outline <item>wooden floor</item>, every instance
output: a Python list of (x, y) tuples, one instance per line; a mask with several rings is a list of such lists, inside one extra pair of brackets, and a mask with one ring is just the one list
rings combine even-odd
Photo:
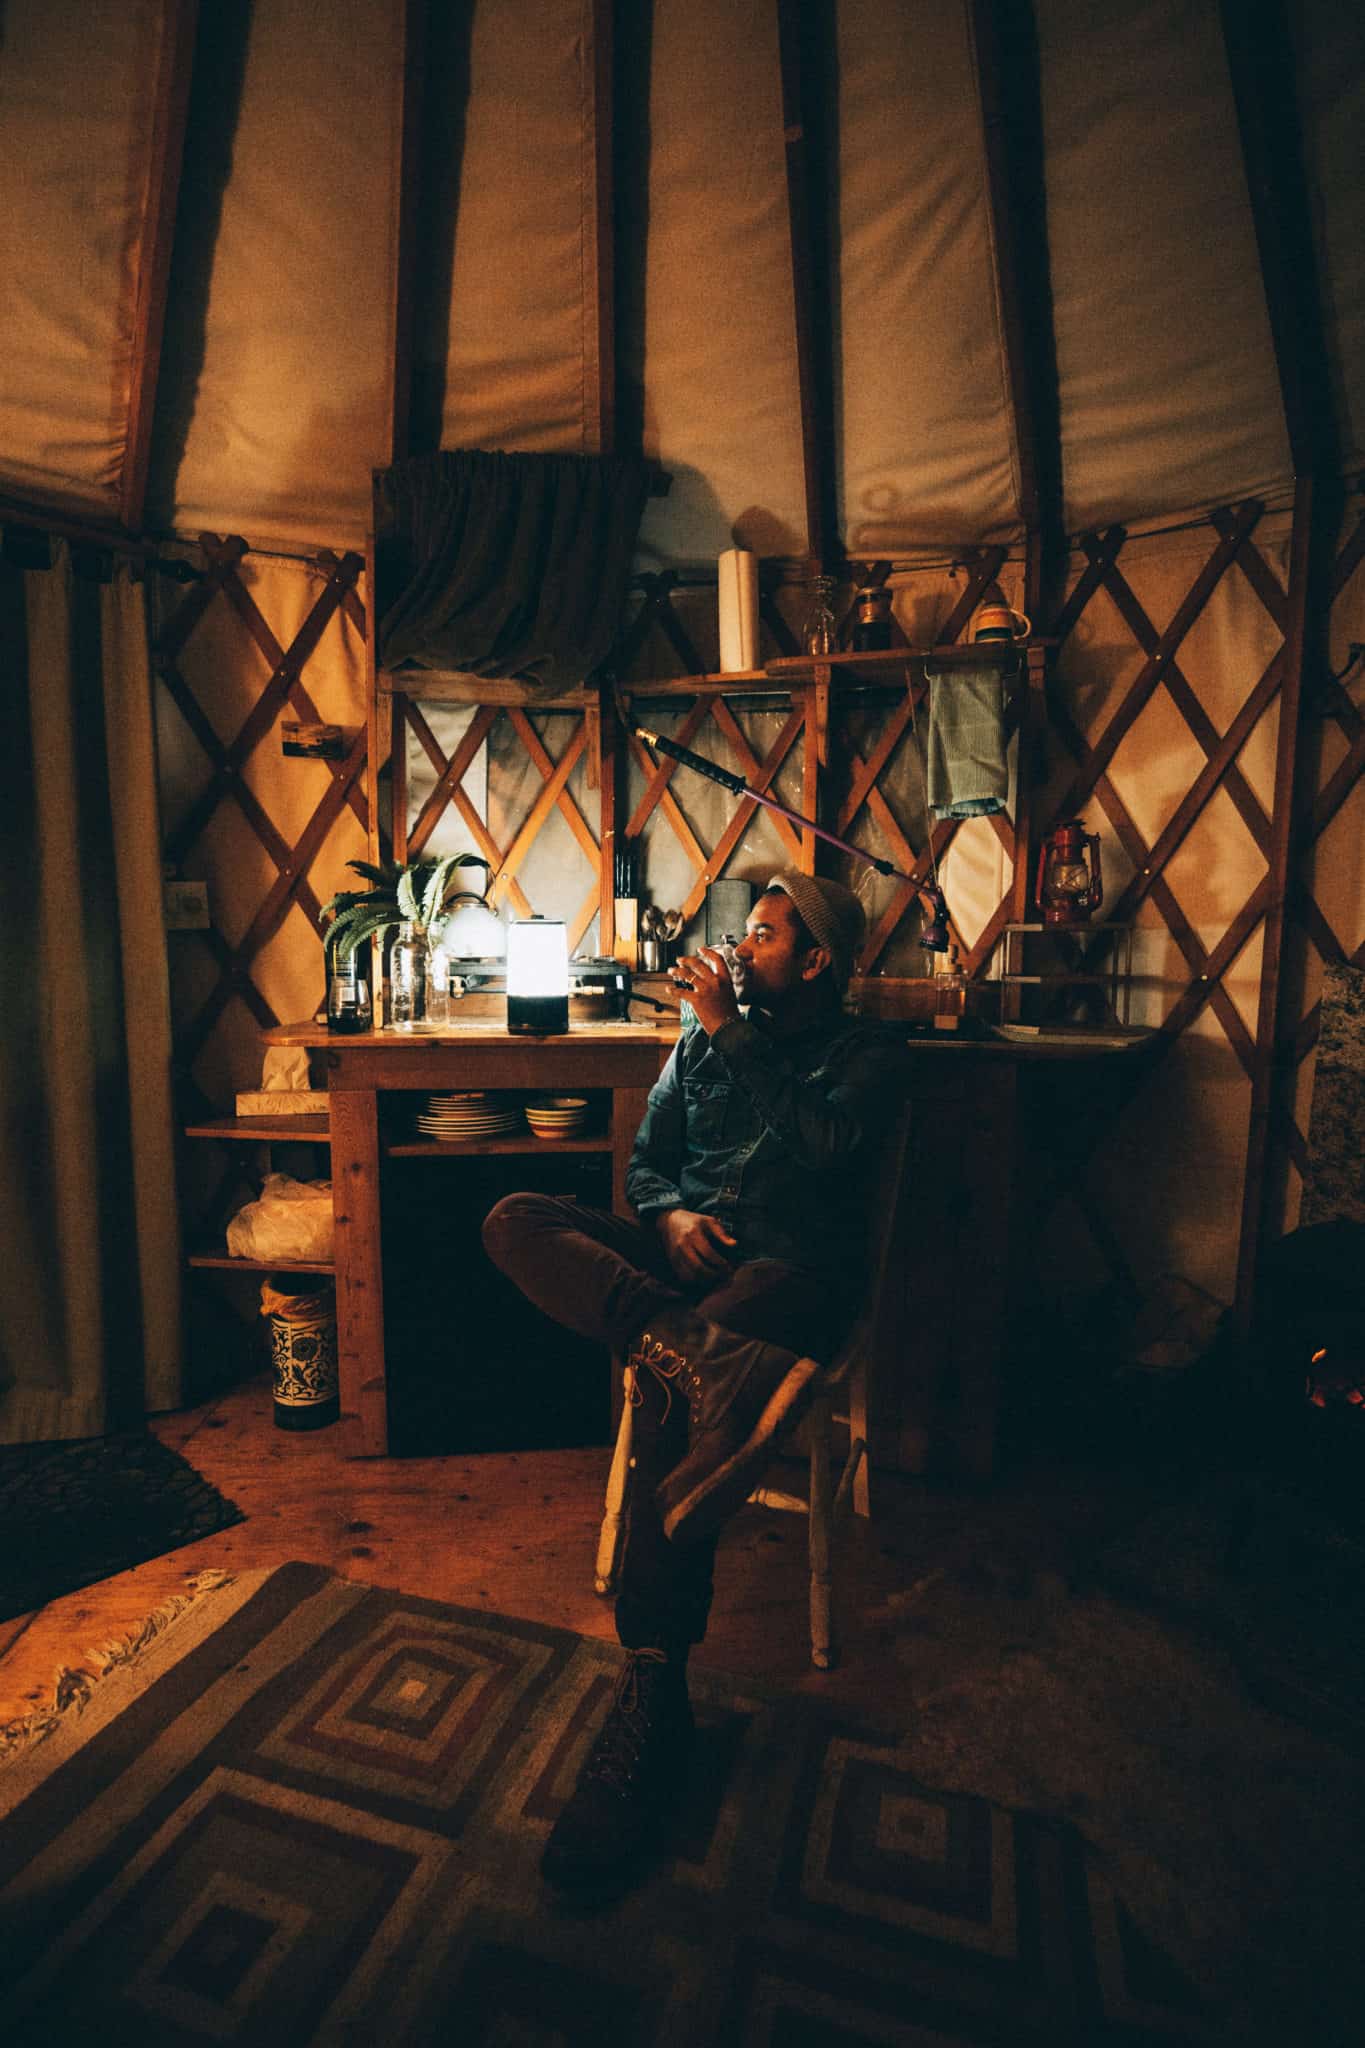
[[(614, 1639), (611, 1606), (593, 1594), (592, 1566), (608, 1458), (606, 1449), (360, 1461), (341, 1460), (333, 1431), (291, 1435), (274, 1428), (269, 1385), (264, 1379), (239, 1387), (205, 1407), (157, 1420), (152, 1427), (244, 1512), (244, 1522), (0, 1626), (0, 1724), (49, 1703), (59, 1666), (96, 1668), (92, 1650), (126, 1635), (201, 1570), (237, 1571), (299, 1559), (321, 1564), (348, 1578)], [(906, 1592), (952, 1545), (986, 1520), (1036, 1559), (1112, 1506), (1112, 1476), (1035, 1471), (985, 1489), (930, 1485), (897, 1475), (874, 1475), (874, 1519), (842, 1524), (836, 1595), (843, 1641), (839, 1669), (819, 1674), (809, 1664), (805, 1527), (801, 1519), (754, 1508), (745, 1509), (723, 1538), (711, 1628), (697, 1660), (748, 1677), (802, 1689), (880, 1718), (894, 1718), (907, 1685), (906, 1663), (893, 1654), (894, 1618)]]

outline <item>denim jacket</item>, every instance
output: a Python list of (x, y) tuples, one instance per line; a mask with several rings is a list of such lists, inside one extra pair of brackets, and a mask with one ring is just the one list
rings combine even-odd
[(884, 1029), (840, 1014), (779, 1038), (756, 1012), (724, 1024), (710, 1039), (694, 1019), (688, 1022), (649, 1098), (626, 1177), (627, 1196), (643, 1221), (677, 1206), (719, 1217), (737, 1240), (737, 1258), (778, 1258), (851, 1284), (857, 1277), (876, 1144), (899, 1097), (896, 1056)]

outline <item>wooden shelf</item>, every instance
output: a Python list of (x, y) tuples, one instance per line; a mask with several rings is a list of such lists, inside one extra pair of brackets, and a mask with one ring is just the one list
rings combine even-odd
[(908, 646), (872, 652), (837, 652), (817, 659), (809, 655), (773, 658), (760, 674), (771, 683), (808, 682), (816, 679), (817, 673), (866, 680), (894, 680), (908, 662), (931, 661), (935, 667), (977, 666), (983, 663), (1002, 666), (1013, 665), (1026, 651), (1029, 642), (957, 642), (940, 646)]
[(384, 1143), (381, 1148), (384, 1157), (500, 1156), (548, 1153), (604, 1154), (613, 1151), (610, 1134), (569, 1139), (540, 1139), (528, 1131), (525, 1135), (518, 1134), (473, 1141), (403, 1140)]
[(187, 1255), (186, 1264), (192, 1268), (225, 1270), (246, 1273), (293, 1272), (323, 1275), (331, 1275), (336, 1271), (332, 1261), (301, 1261), (281, 1259), (258, 1260), (234, 1256), (224, 1252), (197, 1251)]
[[(898, 681), (907, 663), (930, 661), (937, 667), (977, 665), (983, 662), (1005, 666), (1015, 663), (1029, 646), (1051, 646), (1057, 643), (1035, 637), (1030, 643), (953, 643), (941, 646), (908, 646), (870, 652), (840, 651), (818, 660), (808, 655), (772, 658), (764, 668), (622, 681), (622, 690), (627, 695), (651, 698), (675, 695), (690, 696), (787, 688), (825, 677), (888, 683)], [(580, 710), (597, 701), (596, 694), (582, 687), (548, 699), (533, 688), (510, 679), (483, 678), (456, 671), (415, 669), (378, 672), (377, 681), (380, 694), (440, 701)]]
[(294, 1142), (330, 1144), (329, 1117), (311, 1114), (273, 1117), (222, 1117), (205, 1119), (185, 1125), (183, 1133), (188, 1138), (205, 1138), (223, 1141)]

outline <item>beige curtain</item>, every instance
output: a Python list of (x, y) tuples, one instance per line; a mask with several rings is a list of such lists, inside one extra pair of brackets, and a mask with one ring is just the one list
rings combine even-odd
[(170, 1036), (144, 592), (121, 567), (106, 584), (75, 574), (66, 544), (53, 541), (49, 568), (0, 564), (0, 895), (5, 941), (0, 1076), (0, 1443), (92, 1436), (176, 1404), (181, 1377), (180, 1253), (174, 1179)]

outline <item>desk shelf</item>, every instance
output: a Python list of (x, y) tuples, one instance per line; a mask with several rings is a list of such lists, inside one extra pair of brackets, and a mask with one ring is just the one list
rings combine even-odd
[(192, 1268), (234, 1271), (245, 1273), (295, 1272), (323, 1275), (333, 1275), (336, 1267), (332, 1261), (301, 1261), (276, 1258), (270, 1259), (256, 1259), (234, 1256), (224, 1251), (197, 1251), (187, 1255), (186, 1264)]
[(207, 1118), (184, 1125), (183, 1133), (186, 1138), (218, 1140), (224, 1142), (306, 1143), (330, 1145), (329, 1117), (320, 1114), (267, 1117), (242, 1117), (228, 1116)]
[(610, 1135), (543, 1140), (528, 1132), (473, 1141), (421, 1139), (386, 1142), (381, 1148), (384, 1157), (458, 1157), (524, 1155), (551, 1153), (602, 1154), (613, 1151), (613, 1141)]

